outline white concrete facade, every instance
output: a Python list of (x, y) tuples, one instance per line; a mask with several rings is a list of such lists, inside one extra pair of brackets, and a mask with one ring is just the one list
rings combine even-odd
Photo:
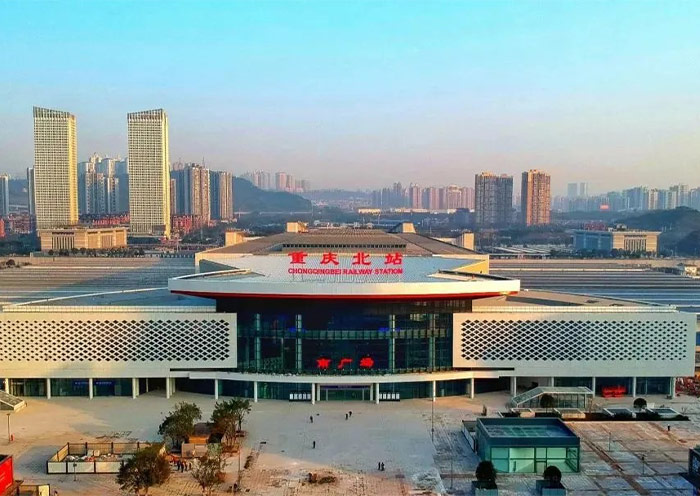
[(504, 376), (579, 377), (605, 376), (620, 377), (688, 376), (694, 373), (696, 326), (696, 317), (692, 314), (678, 312), (671, 308), (665, 307), (646, 312), (640, 308), (634, 311), (611, 308), (595, 312), (569, 311), (565, 309), (547, 309), (534, 307), (531, 311), (514, 308), (509, 312), (482, 312), (453, 314), (453, 367), (458, 368), (475, 368), (508, 369)]
[(128, 378), (171, 377), (171, 369), (235, 368), (237, 363), (236, 348), (236, 315), (203, 311), (195, 313), (186, 307), (181, 309), (168, 307), (146, 311), (137, 307), (107, 307), (107, 311), (100, 312), (98, 307), (45, 307), (41, 309), (26, 307), (26, 311), (0, 312), (0, 340), (3, 344), (0, 354), (1, 374), (6, 378)]

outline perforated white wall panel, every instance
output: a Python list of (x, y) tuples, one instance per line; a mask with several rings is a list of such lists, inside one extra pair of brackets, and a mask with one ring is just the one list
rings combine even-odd
[(45, 373), (53, 377), (82, 377), (87, 371), (92, 377), (119, 376), (133, 377), (163, 374), (173, 368), (195, 369), (216, 367), (234, 368), (236, 364), (236, 325), (235, 314), (198, 313), (100, 313), (12, 313), (0, 314), (0, 372), (10, 377), (43, 377)]
[(477, 314), (455, 314), (454, 319), (453, 363), (455, 367), (484, 367), (515, 368), (516, 375), (584, 376), (627, 375), (647, 376), (692, 375), (694, 367), (694, 344), (696, 328), (694, 315), (677, 313), (574, 313), (569, 314), (507, 313)]

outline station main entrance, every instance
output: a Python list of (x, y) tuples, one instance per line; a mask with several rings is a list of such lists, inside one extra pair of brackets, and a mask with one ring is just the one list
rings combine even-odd
[(320, 385), (320, 390), (319, 401), (373, 401), (372, 394), (371, 385)]

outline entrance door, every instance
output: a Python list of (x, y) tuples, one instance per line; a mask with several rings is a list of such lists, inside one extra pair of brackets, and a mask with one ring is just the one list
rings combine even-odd
[(323, 401), (370, 401), (370, 386), (366, 385), (329, 385), (327, 386), (321, 385), (320, 398)]

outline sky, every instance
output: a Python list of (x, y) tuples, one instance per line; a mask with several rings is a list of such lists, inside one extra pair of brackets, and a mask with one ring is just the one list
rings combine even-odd
[(163, 107), (169, 115), (171, 161), (203, 161), (211, 168), (241, 174), (249, 170), (285, 171), (310, 180), (315, 187), (374, 188), (397, 181), (427, 185), (473, 185), (474, 174), (483, 170), (517, 175), (534, 167), (551, 172), (554, 193), (564, 193), (567, 182), (586, 181), (595, 193), (643, 184), (661, 188), (681, 182), (700, 187), (700, 1), (416, 1), (179, 1), (62, 1), (0, 0), (0, 171), (20, 175), (33, 161), (32, 105), (70, 111), (77, 116), (79, 161), (94, 153), (126, 156), (126, 112)]

